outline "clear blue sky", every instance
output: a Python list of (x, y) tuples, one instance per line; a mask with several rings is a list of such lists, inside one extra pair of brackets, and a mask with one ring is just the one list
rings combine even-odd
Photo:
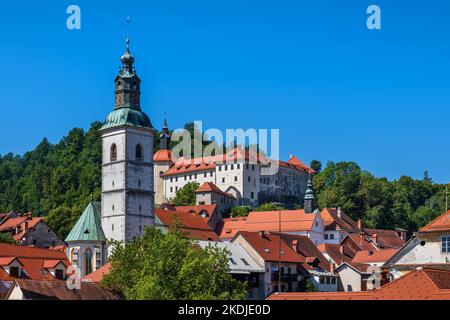
[[(450, 18), (450, 3), (444, 0), (412, 1), (348, 0), (286, 1), (206, 0), (112, 1), (62, 0), (32, 1), (2, 1), (0, 11), (2, 75), (0, 79), (2, 122), (0, 129), (0, 155), (9, 152), (22, 153), (35, 147), (45, 137), (55, 143), (73, 127), (88, 128), (93, 120), (102, 120), (113, 107), (113, 79), (117, 73), (124, 47), (125, 17), (129, 14), (133, 19), (130, 35), (137, 70), (142, 80), (142, 106), (155, 126), (161, 127), (164, 112), (168, 112), (169, 126), (176, 129), (191, 120), (203, 120), (206, 128), (280, 128), (282, 158), (287, 159), (290, 151), (306, 162), (317, 159), (325, 163), (329, 160), (352, 160), (373, 173), (393, 179), (406, 174), (420, 179), (426, 169), (436, 182), (450, 182)], [(66, 27), (66, 7), (71, 4), (80, 5), (82, 12), (82, 31), (69, 31)], [(366, 28), (366, 7), (374, 3), (382, 9), (382, 31), (371, 31)]]

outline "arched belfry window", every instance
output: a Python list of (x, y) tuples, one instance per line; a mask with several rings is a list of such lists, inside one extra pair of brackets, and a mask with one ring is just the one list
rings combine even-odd
[(136, 151), (135, 149), (136, 153), (135, 151), (136, 155), (136, 160), (142, 160), (142, 147), (139, 143), (137, 146), (136, 144)]
[(110, 161), (116, 161), (117, 159), (117, 148), (115, 144), (113, 144), (111, 145), (110, 156)]

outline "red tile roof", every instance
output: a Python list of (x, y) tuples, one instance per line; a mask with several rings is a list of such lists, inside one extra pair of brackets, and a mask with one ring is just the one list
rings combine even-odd
[[(296, 263), (302, 263), (306, 260), (303, 258), (293, 250), (291, 246), (281, 239), (280, 238), (279, 234), (267, 232), (253, 232), (241, 231), (238, 236), (241, 235), (258, 253), (265, 261), (278, 261)], [(281, 257), (280, 254), (280, 246), (281, 248)]]
[(200, 186), (196, 191), (195, 189), (195, 193), (206, 193), (213, 192), (232, 199), (235, 199), (235, 197), (231, 194), (223, 191), (213, 183), (209, 182), (206, 182)]
[[(38, 280), (56, 280), (50, 273), (45, 270), (48, 268), (48, 260), (62, 262), (67, 267), (71, 264), (64, 252), (46, 249), (0, 243), (0, 258), (17, 258), (19, 262), (23, 265), (23, 269), (26, 273), (29, 279)], [(0, 270), (0, 281), (2, 280), (6, 281), (15, 279), (7, 274), (1, 267)]]
[(341, 211), (340, 216), (338, 214), (338, 209), (334, 208), (326, 208), (321, 211), (321, 217), (324, 223), (325, 230), (337, 230), (354, 231), (357, 227), (357, 223), (353, 220), (347, 215)]
[(426, 232), (445, 231), (450, 231), (450, 210), (449, 210), (425, 226), (420, 229), (420, 232)]
[(307, 263), (313, 262), (317, 259), (318, 261), (318, 265), (321, 269), (326, 271), (330, 271), (330, 263), (328, 260), (320, 251), (314, 244), (310, 238), (306, 236), (299, 235), (285, 234), (281, 234), (283, 241), (293, 249), (304, 259), (303, 261)]
[(68, 288), (65, 281), (44, 281), (22, 280), (16, 280), (12, 287), (17, 286), (21, 289), (25, 299), (30, 300), (120, 300), (119, 296), (93, 283), (85, 282), (81, 282), (81, 288), (72, 290)]
[(280, 293), (271, 295), (268, 299), (271, 300), (450, 300), (450, 271), (424, 268), (412, 271), (396, 280), (385, 285), (380, 288), (373, 291), (357, 292), (319, 292), (307, 293), (303, 292), (295, 293)]
[(353, 257), (352, 262), (357, 263), (362, 263), (367, 264), (381, 262), (385, 262), (391, 258), (392, 256), (398, 252), (398, 249), (383, 249), (375, 251), (371, 250), (366, 250), (357, 252), (355, 256)]
[(374, 242), (375, 240), (375, 234), (376, 236), (376, 243), (382, 248), (391, 248), (398, 249), (404, 246), (405, 242), (398, 234), (395, 230), (372, 229), (367, 228), (363, 228), (363, 232), (370, 236)]
[[(33, 228), (39, 223), (43, 221), (43, 219), (39, 217), (37, 218), (32, 218), (29, 216), (19, 216), (21, 217), (10, 218), (8, 219), (0, 225), (0, 232), (4, 232), (12, 230), (20, 226), (21, 230), (19, 233), (13, 235), (14, 240), (19, 241), (21, 241), (24, 236)], [(27, 228), (25, 231), (23, 228), (23, 224), (27, 222)]]
[(104, 276), (104, 275), (109, 273), (111, 269), (111, 264), (112, 263), (108, 262), (100, 268), (90, 274), (85, 276), (82, 280), (87, 282), (100, 283)]
[(234, 237), (238, 231), (246, 231), (257, 232), (263, 230), (273, 232), (277, 232), (280, 230), (279, 215), (281, 212), (281, 232), (308, 231), (312, 230), (314, 221), (316, 217), (316, 214), (307, 214), (302, 210), (285, 210), (281, 211), (272, 211), (250, 212), (248, 216), (243, 218), (230, 218), (224, 219), (223, 227), (220, 231), (220, 237), (223, 239), (229, 239)]
[(172, 161), (172, 154), (170, 150), (159, 150), (154, 154), (153, 159), (156, 162), (161, 162)]
[(199, 215), (200, 217), (202, 212), (206, 212), (208, 214), (206, 218), (201, 217), (206, 221), (210, 221), (209, 220), (213, 215), (217, 208), (217, 204), (212, 204), (214, 205), (203, 205), (183, 206), (178, 206), (174, 207), (174, 210), (180, 212), (191, 213), (195, 213)]
[(205, 220), (196, 213), (182, 212), (167, 210), (160, 209), (156, 209), (155, 213), (162, 223), (169, 228), (171, 228), (175, 221), (179, 221), (182, 226), (182, 230), (186, 233), (189, 238), (199, 240), (220, 241), (220, 240), (216, 233), (213, 232)]
[(318, 246), (318, 248), (321, 253), (325, 253), (335, 262), (337, 266), (341, 265), (344, 262), (351, 262), (352, 258), (353, 258), (354, 254), (353, 252), (344, 246), (342, 246), (343, 254), (341, 251), (341, 246), (337, 244), (326, 244), (324, 243)]

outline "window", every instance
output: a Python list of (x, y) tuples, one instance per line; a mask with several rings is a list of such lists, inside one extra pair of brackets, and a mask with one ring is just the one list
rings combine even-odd
[(235, 165), (231, 164), (231, 170), (234, 170), (234, 166)]
[(252, 191), (251, 193), (251, 199), (255, 198), (254, 197), (254, 193)]
[(85, 251), (85, 273), (86, 275), (92, 273), (93, 270), (92, 265), (92, 250), (89, 248), (88, 247)]
[(112, 209), (113, 212), (115, 208), (113, 204)]
[(205, 171), (204, 175), (205, 179), (207, 177), (207, 173)]
[(141, 185), (141, 180), (138, 180), (138, 186), (140, 189)]
[(333, 284), (336, 284), (336, 278), (333, 277), (331, 280), (332, 285)]
[(221, 166), (218, 166), (218, 170), (221, 171), (222, 171), (222, 170)]
[(229, 170), (228, 169), (228, 167), (229, 166), (225, 165), (225, 171)]
[(329, 238), (328, 234), (325, 234), (325, 240), (328, 240)]
[(252, 171), (256, 170), (255, 169), (255, 165), (252, 165)]
[(19, 276), (19, 267), (17, 267), (11, 266), (10, 269), (10, 276), (13, 277), (18, 278)]
[(170, 187), (170, 191), (172, 194), (173, 191), (173, 187)]
[(173, 178), (171, 176), (170, 180), (171, 184), (173, 182)]
[(334, 238), (334, 234), (330, 234), (330, 239), (333, 240)]
[(225, 178), (222, 178), (222, 183), (225, 183)]
[(238, 181), (238, 177), (236, 175), (234, 178), (235, 183), (236, 182)]
[(139, 143), (136, 147), (135, 151), (136, 159), (137, 160), (142, 160), (142, 147)]
[(62, 269), (56, 269), (55, 272), (55, 278), (60, 280), (64, 280), (64, 270)]
[(210, 172), (210, 177), (214, 176), (213, 175), (213, 172)]
[(112, 224), (111, 227), (112, 231), (114, 231), (114, 224)]
[(240, 169), (240, 164), (237, 164), (237, 169)]
[(248, 176), (248, 182), (252, 181), (251, 180), (250, 176)]
[(110, 159), (111, 163), (113, 161), (117, 161), (117, 148), (115, 144), (112, 144), (110, 150)]
[(326, 279), (326, 284), (330, 284), (331, 283), (330, 278), (331, 277), (326, 277), (325, 281)]
[(324, 284), (325, 282), (324, 277), (320, 276), (319, 278), (319, 282), (320, 284)]
[(246, 169), (248, 170), (249, 169), (249, 165), (247, 163), (246, 165)]
[(450, 236), (443, 236), (442, 239), (442, 253), (450, 253)]

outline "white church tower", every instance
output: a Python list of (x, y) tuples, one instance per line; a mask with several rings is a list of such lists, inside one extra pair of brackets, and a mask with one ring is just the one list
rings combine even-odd
[(154, 225), (153, 139), (153, 128), (147, 115), (141, 111), (140, 100), (140, 80), (133, 67), (134, 59), (129, 50), (129, 42), (127, 38), (125, 54), (120, 58), (123, 64), (115, 81), (115, 104), (114, 109), (107, 117), (101, 130), (102, 136), (102, 189), (101, 212), (101, 224), (106, 238), (124, 242), (128, 242), (132, 237), (143, 235), (144, 225)]

